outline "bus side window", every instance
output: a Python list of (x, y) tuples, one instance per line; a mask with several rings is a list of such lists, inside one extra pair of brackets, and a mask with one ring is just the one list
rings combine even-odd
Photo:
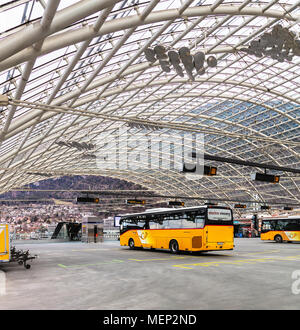
[(161, 229), (165, 229), (169, 228), (169, 220), (164, 220), (162, 226), (161, 224)]
[(168, 227), (166, 227), (170, 229), (175, 228), (181, 228), (181, 220), (169, 220), (168, 223)]
[(299, 220), (289, 219), (291, 220), (287, 221), (285, 228), (285, 230), (290, 231), (299, 231), (300, 229), (300, 222)]
[(296, 220), (295, 221), (294, 227), (295, 229), (293, 230), (300, 231), (300, 220), (298, 219)]
[(149, 224), (149, 228), (152, 229), (159, 229), (160, 226), (158, 222), (150, 221)]
[(192, 221), (186, 219), (182, 219), (181, 228), (195, 228), (195, 223), (196, 222)]
[(286, 226), (287, 223), (284, 221), (279, 221), (281, 220), (277, 221), (275, 229), (278, 230), (284, 230)]
[(149, 224), (149, 229), (165, 229), (166, 227), (166, 221), (150, 221)]
[(271, 230), (271, 226), (270, 221), (263, 221), (262, 226), (262, 231), (266, 231)]
[(196, 216), (195, 223), (196, 221), (196, 226), (194, 227), (199, 228), (204, 228), (204, 222), (205, 224), (204, 216)]

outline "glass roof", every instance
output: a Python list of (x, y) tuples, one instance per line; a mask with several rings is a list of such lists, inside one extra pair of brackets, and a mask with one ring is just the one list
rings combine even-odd
[[(150, 135), (156, 125), (157, 136), (166, 141), (168, 137), (192, 132), (203, 135), (205, 153), (225, 157), (299, 169), (300, 133), (300, 52), (300, 1), (291, 0), (255, 1), (241, 1), (119, 0), (75, 0), (0, 1), (0, 94), (8, 96), (8, 103), (0, 107), (0, 193), (44, 178), (36, 173), (49, 173), (54, 176), (78, 174), (106, 175), (128, 180), (165, 195), (198, 196), (228, 200), (258, 200), (262, 202), (300, 204), (299, 175), (286, 172), (268, 172), (281, 174), (280, 184), (260, 183), (250, 180), (250, 174), (261, 169), (216, 162), (208, 163), (218, 167), (218, 175), (190, 181), (176, 168), (151, 168), (148, 160), (139, 160), (141, 167), (138, 171), (127, 167), (103, 166), (95, 158), (100, 157), (103, 144), (122, 138), (122, 130), (138, 140), (139, 134)], [(203, 52), (206, 58), (213, 56), (216, 60), (216, 66), (204, 65), (204, 72), (194, 72), (193, 80), (185, 73), (180, 77), (173, 68), (169, 72), (163, 71), (159, 61), (147, 61), (145, 50), (162, 44), (168, 50), (177, 50), (187, 47), (192, 55)], [(280, 60), (274, 55), (251, 53), (256, 40), (261, 40), (279, 26), (294, 36), (293, 56)], [(170, 156), (170, 145), (151, 156), (158, 159)], [(72, 142), (96, 144), (92, 152)], [(125, 157), (125, 150), (114, 150), (118, 157)], [(143, 151), (150, 150), (145, 143)]]

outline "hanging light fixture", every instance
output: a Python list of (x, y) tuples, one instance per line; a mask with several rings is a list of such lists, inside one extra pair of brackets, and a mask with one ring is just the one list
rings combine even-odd
[(216, 67), (217, 65), (217, 61), (215, 57), (213, 56), (209, 56), (207, 59), (207, 65), (210, 67)]
[(171, 71), (170, 64), (168, 60), (159, 60), (160, 65), (163, 71), (168, 73), (169, 72)]
[(181, 47), (179, 50), (179, 55), (182, 62), (188, 75), (190, 79), (194, 81), (195, 80), (192, 72), (194, 68), (193, 57), (191, 56), (189, 48), (185, 47)]
[(169, 72), (171, 71), (170, 67), (170, 63), (168, 59), (168, 55), (166, 54), (166, 50), (164, 46), (162, 45), (158, 45), (154, 47), (154, 52), (156, 56), (156, 57), (159, 61), (161, 67), (163, 71), (168, 73)]
[(291, 61), (294, 56), (300, 56), (300, 40), (296, 39), (296, 36), (294, 32), (290, 31), (286, 28), (283, 28), (280, 24), (276, 24), (273, 28), (271, 32), (267, 32), (262, 35), (259, 40), (252, 40), (247, 48), (240, 49), (250, 55), (254, 55), (258, 57), (269, 56), (273, 59), (282, 62), (285, 60)]
[(162, 45), (158, 45), (154, 47), (154, 52), (156, 56), (157, 59), (167, 59), (168, 57), (166, 53), (166, 50), (164, 46)]
[(202, 52), (197, 52), (194, 56), (194, 66), (197, 72), (198, 74), (199, 72), (202, 68), (203, 68), (205, 59), (205, 54)]
[(205, 68), (203, 68), (205, 67), (201, 68), (198, 72), (199, 75), (201, 75), (205, 74)]
[(184, 77), (184, 75), (182, 67), (180, 65), (180, 57), (177, 51), (173, 50), (170, 50), (168, 53), (169, 60), (170, 62), (173, 66), (176, 72), (179, 76)]
[(144, 51), (145, 55), (145, 56), (147, 60), (148, 61), (152, 63), (154, 63), (156, 61), (155, 54), (154, 50), (150, 48), (148, 48)]
[[(144, 52), (146, 58), (149, 62), (153, 63), (158, 60), (162, 70), (168, 74), (171, 70), (172, 65), (176, 72), (179, 76), (184, 77), (184, 73), (181, 64), (183, 64), (185, 70), (190, 80), (195, 81), (193, 71), (195, 68), (196, 74), (203, 75), (205, 72), (204, 66), (205, 60), (205, 53), (201, 51), (196, 52), (194, 55), (191, 55), (189, 47), (182, 47), (177, 51), (172, 49), (167, 52), (167, 48), (160, 44), (153, 48), (147, 48)], [(216, 67), (217, 63), (217, 59), (213, 56), (209, 56), (207, 59), (207, 63), (209, 67)], [(254, 54), (253, 50), (248, 48), (244, 50), (249, 53)]]

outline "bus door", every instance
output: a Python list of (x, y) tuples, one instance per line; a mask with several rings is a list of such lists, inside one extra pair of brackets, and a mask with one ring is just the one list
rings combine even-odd
[(150, 222), (148, 221), (138, 222), (140, 229), (137, 230), (137, 234), (140, 242), (142, 246), (148, 248), (152, 248), (156, 247), (156, 241), (155, 234), (150, 230), (148, 229), (153, 228), (153, 227), (152, 223), (150, 228)]

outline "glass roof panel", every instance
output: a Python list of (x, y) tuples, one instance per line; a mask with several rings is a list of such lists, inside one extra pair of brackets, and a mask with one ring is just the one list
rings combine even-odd
[[(117, 137), (121, 128), (132, 127), (149, 135), (155, 126), (162, 125), (172, 133), (204, 133), (205, 153), (286, 166), (299, 166), (300, 83), (299, 72), (299, 54), (295, 45), (300, 35), (300, 26), (297, 20), (300, 16), (299, 1), (290, 0), (284, 1), (184, 1), (174, 0), (154, 1), (90, 1), (84, 9), (83, 1), (65, 0), (58, 1), (54, 17), (49, 17), (49, 25), (45, 27), (44, 34), (36, 32), (42, 18), (57, 2), (17, 1), (8, 3), (0, 0), (0, 41), (5, 51), (9, 53), (9, 37), (19, 38), (27, 28), (32, 28), (32, 33), (24, 35), (30, 42), (0, 61), (0, 92), (9, 96), (9, 106), (0, 108), (0, 191), (4, 191), (15, 185), (32, 181), (33, 176), (19, 175), (14, 178), (11, 174), (13, 170), (36, 166), (42, 171), (54, 173), (53, 168), (70, 173), (85, 172), (84, 151), (60, 146), (56, 141), (92, 141), (106, 131), (110, 132), (106, 138), (110, 141)], [(279, 185), (258, 184), (249, 179), (251, 168), (217, 163), (219, 177), (202, 179), (195, 182), (183, 179), (180, 173), (172, 171), (159, 172), (148, 168), (145, 160), (145, 188), (163, 190), (167, 186), (175, 192), (222, 196), (242, 199), (249, 198), (248, 192), (237, 190), (241, 186), (264, 200), (280, 201), (282, 195), (289, 201), (300, 202), (299, 178), (282, 173), (283, 178)], [(192, 56), (201, 51), (217, 60), (217, 65), (211, 68), (205, 60), (203, 73), (193, 71), (193, 79), (189, 78), (183, 65), (183, 78), (174, 69), (163, 71), (158, 60), (153, 63), (148, 62), (144, 52), (147, 47), (153, 48), (160, 44), (168, 50), (178, 51), (182, 47), (188, 47)], [(274, 56), (247, 53), (245, 49), (268, 33), (278, 24), (294, 35), (294, 57), (280, 61)], [(140, 173), (121, 171), (112, 167), (105, 174), (139, 182), (143, 180)], [(62, 10), (69, 24), (59, 26), (57, 18)], [(99, 17), (105, 17), (98, 26), (99, 30), (93, 30)], [(73, 4), (80, 6), (81, 10), (74, 10)], [(104, 174), (96, 166), (93, 171)], [(166, 146), (163, 155), (169, 154)], [(10, 169), (1, 171), (6, 165)]]

